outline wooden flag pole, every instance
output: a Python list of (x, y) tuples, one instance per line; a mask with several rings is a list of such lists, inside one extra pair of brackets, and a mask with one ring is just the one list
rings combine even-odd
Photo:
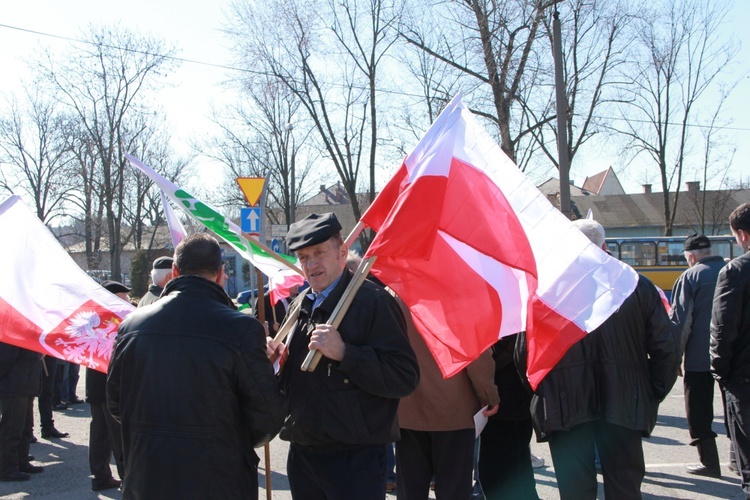
[[(368, 275), (372, 266), (378, 257), (374, 256), (363, 259), (331, 315), (327, 323), (337, 329), (350, 306), (356, 293)], [(317, 350), (312, 350), (307, 355), (301, 367), (302, 371), (314, 371), (323, 354)]]
[(243, 231), (241, 234), (242, 236), (253, 244), (259, 247), (273, 258), (304, 277), (304, 273), (298, 267), (286, 260), (273, 250), (269, 247), (250, 234)]
[[(265, 297), (262, 292), (263, 274), (256, 266), (255, 270), (258, 284), (257, 290), (256, 305), (257, 316), (261, 324), (265, 324), (266, 311), (265, 310)], [(265, 483), (266, 494), (267, 500), (272, 500), (271, 468), (270, 445), (271, 444), (267, 443), (264, 446)]]

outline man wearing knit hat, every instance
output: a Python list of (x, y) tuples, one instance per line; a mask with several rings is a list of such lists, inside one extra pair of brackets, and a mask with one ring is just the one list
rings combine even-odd
[(687, 473), (712, 477), (721, 477), (716, 441), (716, 436), (711, 427), (713, 419), (714, 380), (710, 370), (709, 342), (710, 338), (710, 325), (713, 297), (718, 275), (725, 263), (722, 256), (712, 256), (710, 240), (703, 234), (693, 234), (686, 238), (683, 249), (689, 268), (678, 278), (673, 287), (671, 321), (676, 327), (684, 356), (684, 390), (686, 414), (691, 441), (690, 445), (696, 446), (700, 459), (700, 465), (687, 467)]
[(154, 303), (158, 300), (165, 286), (173, 277), (172, 269), (173, 261), (172, 257), (165, 256), (157, 258), (153, 263), (151, 274), (152, 283), (148, 286), (148, 292), (143, 296), (139, 302), (138, 307), (140, 307)]
[[(288, 249), (295, 252), (312, 292), (299, 295), (292, 306), (300, 308), (299, 316), (286, 345), (288, 355), (280, 373), (280, 386), (290, 399), (290, 411), (280, 435), (282, 439), (290, 441), (287, 470), (293, 498), (339, 500), (383, 500), (386, 487), (386, 446), (399, 438), (396, 416), (399, 399), (411, 393), (419, 382), (418, 365), (405, 333), (405, 321), (394, 299), (385, 289), (367, 281), (361, 285), (338, 329), (326, 324), (354, 275), (346, 268), (347, 249), (340, 232), (342, 227), (333, 213), (312, 215), (291, 225), (287, 238)], [(314, 372), (299, 370), (309, 350), (317, 349), (323, 356)], [(282, 347), (269, 338), (266, 344), (270, 355), (279, 355)]]

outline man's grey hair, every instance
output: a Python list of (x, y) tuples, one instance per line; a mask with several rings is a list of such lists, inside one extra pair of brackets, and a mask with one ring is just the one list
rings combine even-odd
[(151, 269), (151, 275), (152, 283), (157, 286), (162, 287), (166, 284), (166, 280), (172, 271), (171, 269)]
[(605, 242), (605, 231), (602, 225), (594, 220), (590, 219), (581, 219), (573, 221), (573, 225), (587, 237), (594, 244), (601, 248)]
[(362, 258), (356, 251), (350, 249), (347, 254), (346, 263), (347, 268), (352, 272), (355, 272), (359, 266), (361, 262)]
[(700, 260), (706, 257), (712, 256), (712, 252), (710, 247), (708, 248), (699, 249), (691, 250), (686, 250), (685, 252), (691, 253), (697, 260)]

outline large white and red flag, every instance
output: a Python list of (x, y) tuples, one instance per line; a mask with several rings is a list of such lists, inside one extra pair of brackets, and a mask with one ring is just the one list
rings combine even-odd
[(371, 272), (391, 287), (409, 307), (416, 325), (446, 377), (455, 374), (502, 337), (526, 330), (528, 343), (527, 376), (533, 389), (561, 358), (569, 347), (608, 318), (635, 288), (638, 274), (594, 245), (557, 210), (504, 153), (465, 106), (459, 95), (447, 106), (361, 219), (378, 232), (365, 256), (378, 256)]
[(125, 316), (134, 310), (134, 306), (112, 294), (87, 275), (71, 258), (46, 227), (16, 195), (0, 204), (0, 234), (7, 235), (0, 249), (0, 341), (18, 346), (106, 372), (118, 327)]

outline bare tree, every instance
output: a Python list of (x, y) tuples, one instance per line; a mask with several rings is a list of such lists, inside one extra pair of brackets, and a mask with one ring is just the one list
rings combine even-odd
[[(615, 88), (618, 68), (626, 62), (626, 48), (632, 39), (631, 31), (627, 29), (634, 16), (627, 9), (633, 4), (629, 2), (593, 0), (574, 0), (560, 4), (560, 21), (563, 38), (563, 73), (566, 84), (567, 115), (567, 154), (572, 168), (574, 158), (582, 146), (601, 129), (600, 110), (616, 99)], [(557, 149), (558, 133), (555, 121), (555, 89), (551, 68), (545, 72), (530, 98), (519, 100), (528, 119), (528, 128), (547, 159), (559, 170)], [(551, 11), (543, 17), (551, 61), (554, 44)]]
[(244, 2), (235, 2), (232, 27), (228, 32), (235, 37), (247, 67), (260, 68), (286, 87), (299, 103), (311, 122), (315, 133), (311, 140), (335, 169), (347, 193), (355, 217), (359, 218), (362, 212), (357, 194), (361, 169), (368, 168), (370, 198), (374, 197), (375, 169), (378, 156), (378, 130), (376, 98), (378, 68), (393, 42), (395, 34), (393, 28), (397, 14), (393, 4), (384, 0), (329, 2), (323, 6), (299, 0), (265, 4), (264, 8)]
[[(512, 0), (500, 3), (492, 0), (466, 0), (436, 4), (419, 0), (412, 2), (412, 15), (405, 17), (400, 28), (400, 35), (405, 41), (461, 74), (465, 93), (472, 95), (471, 110), (496, 125), (502, 149), (513, 161), (517, 160), (516, 149), (519, 141), (530, 132), (530, 127), (518, 128), (524, 121), (512, 117), (512, 107), (525, 93), (525, 89), (535, 80), (539, 55), (532, 51), (537, 40), (545, 11), (554, 1), (524, 0)], [(534, 63), (528, 75), (526, 74), (530, 61)]]
[(124, 157), (126, 142), (144, 131), (127, 125), (135, 125), (137, 115), (150, 112), (145, 97), (149, 89), (158, 85), (159, 72), (170, 66), (170, 53), (158, 40), (115, 27), (92, 28), (84, 36), (87, 43), (70, 48), (71, 52), (58, 64), (56, 59), (48, 57), (41, 67), (44, 75), (79, 121), (96, 156), (96, 165), (102, 172), (102, 201), (107, 227), (111, 272), (113, 279), (121, 279), (120, 258), (123, 244), (122, 223), (125, 212), (124, 201), (127, 162)]
[(0, 172), (0, 188), (14, 194), (33, 200), (35, 212), (39, 219), (48, 224), (55, 218), (65, 215), (69, 189), (71, 185), (69, 171), (72, 157), (67, 150), (69, 128), (68, 119), (60, 110), (58, 105), (40, 92), (36, 86), (26, 86), (24, 100), (20, 103), (14, 98), (8, 104), (8, 110), (0, 119), (0, 160), (7, 164), (8, 168)]
[(721, 40), (720, 28), (727, 15), (728, 6), (720, 2), (705, 2), (701, 0), (662, 0), (644, 12), (641, 19), (635, 25), (637, 36), (632, 62), (623, 73), (622, 98), (622, 119), (615, 125), (616, 131), (627, 138), (626, 150), (632, 159), (644, 154), (659, 174), (663, 195), (665, 235), (671, 235), (675, 219), (683, 176), (691, 158), (694, 132), (690, 122), (699, 118), (699, 106), (720, 79), (737, 52), (737, 46), (730, 40)]

